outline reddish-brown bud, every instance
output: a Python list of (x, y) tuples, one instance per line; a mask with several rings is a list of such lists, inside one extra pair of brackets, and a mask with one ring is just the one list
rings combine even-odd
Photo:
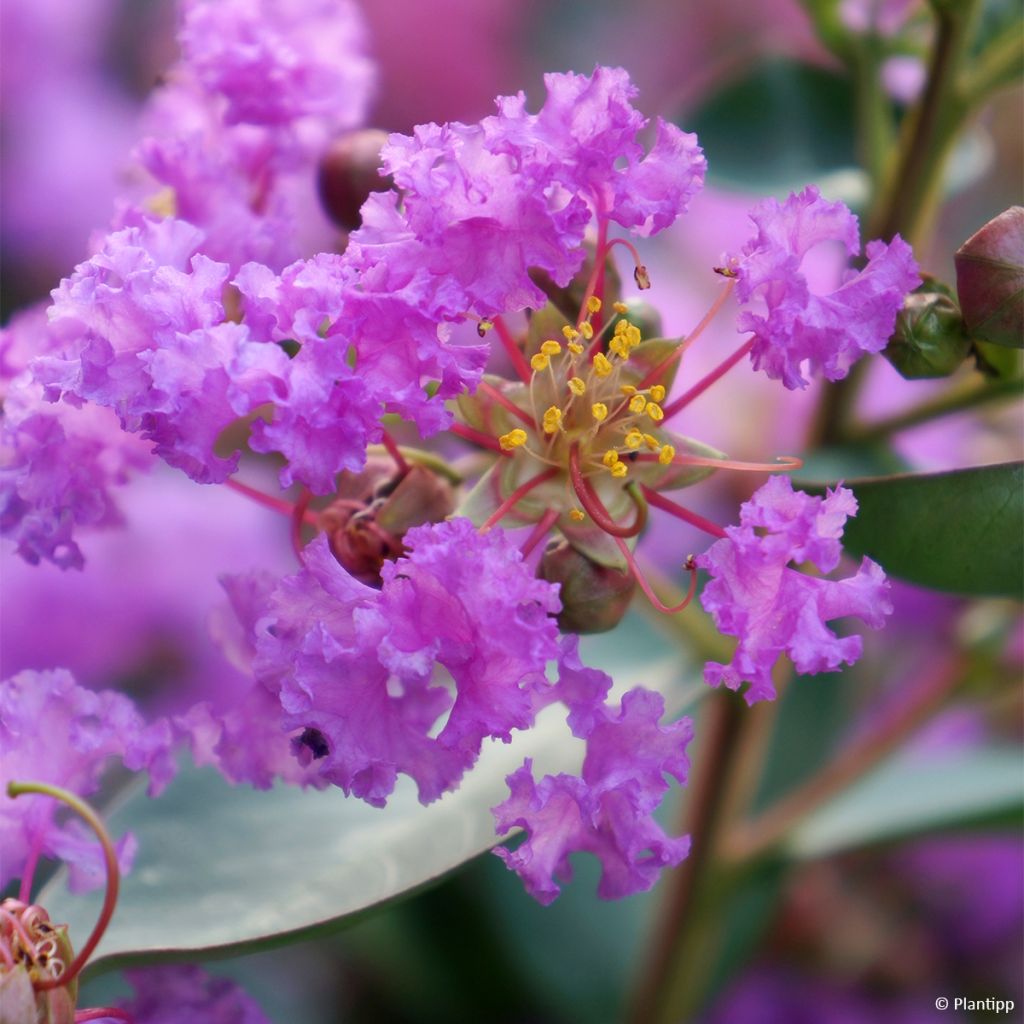
[(560, 629), (566, 632), (583, 633), (597, 633), (611, 630), (620, 622), (628, 608), (636, 587), (636, 581), (629, 572), (599, 564), (580, 552), (565, 541), (551, 543), (543, 555), (539, 569), (540, 576), (547, 581), (559, 584), (562, 609), (557, 620)]
[(985, 341), (1009, 347), (1024, 347), (1024, 207), (1016, 206), (1007, 210), (989, 222), (962, 245), (955, 255), (959, 301), (969, 335), (973, 341)]
[(394, 185), (390, 176), (381, 177), (381, 149), (387, 139), (387, 133), (377, 129), (365, 129), (343, 136), (335, 141), (321, 159), (318, 171), (318, 191), (322, 205), (334, 223), (348, 231), (356, 230), (361, 224), (361, 207), (371, 193), (386, 191)]
[(396, 560), (404, 553), (403, 539), (406, 532), (413, 527), (445, 519), (455, 508), (455, 495), (452, 485), (444, 478), (426, 467), (414, 464), (404, 473), (396, 472), (394, 464), (390, 459), (370, 459), (365, 470), (358, 474), (343, 473), (338, 493), (333, 501), (320, 512), (320, 529), (327, 533), (333, 554), (351, 575), (371, 586), (380, 586), (380, 572), (385, 560)]

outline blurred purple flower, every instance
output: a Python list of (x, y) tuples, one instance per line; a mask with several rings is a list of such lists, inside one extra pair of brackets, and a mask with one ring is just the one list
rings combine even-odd
[(126, 976), (135, 990), (135, 997), (118, 1005), (130, 1015), (135, 1024), (246, 1024), (269, 1024), (269, 1020), (255, 1001), (230, 979), (212, 976), (198, 966), (183, 965), (144, 968), (125, 971)]

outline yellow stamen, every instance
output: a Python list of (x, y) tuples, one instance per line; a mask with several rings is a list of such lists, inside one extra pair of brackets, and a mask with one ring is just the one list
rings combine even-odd
[(623, 360), (628, 359), (629, 353), (629, 347), (626, 343), (622, 335), (616, 335), (609, 341), (609, 349)]
[(580, 325), (579, 330), (584, 339), (588, 340), (588, 341), (592, 339), (594, 335), (594, 331), (593, 327), (589, 322), (585, 321)]
[(594, 358), (593, 364), (595, 372), (598, 377), (604, 378), (608, 376), (614, 371), (611, 363), (603, 353), (598, 353)]
[(508, 451), (525, 445), (528, 438), (526, 432), (519, 428), (517, 428), (499, 437), (499, 444), (503, 450)]
[(553, 434), (557, 432), (561, 426), (562, 416), (562, 410), (555, 406), (550, 406), (543, 415), (542, 421), (543, 431), (547, 434)]
[(619, 461), (609, 468), (613, 477), (620, 478), (625, 477), (629, 471), (626, 463)]
[(568, 380), (568, 388), (575, 396), (582, 396), (586, 390), (585, 382), (579, 377), (573, 377)]
[(667, 465), (671, 464), (676, 454), (675, 448), (671, 445), (664, 445), (659, 452), (658, 461), (661, 465)]
[(629, 322), (625, 320), (620, 320), (615, 323), (614, 332), (615, 335), (620, 335), (624, 333), (628, 326), (630, 326)]
[(608, 415), (608, 408), (605, 403), (597, 402), (592, 405), (591, 410), (594, 419), (600, 422), (604, 421)]
[(627, 396), (631, 396), (637, 394), (637, 388), (632, 385), (625, 384), (620, 386), (620, 391), (623, 395)]
[(577, 508), (571, 508), (568, 513), (571, 520), (575, 522), (581, 522), (585, 519), (585, 515), (583, 511)]
[(562, 329), (562, 333), (566, 340), (570, 342), (577, 340), (579, 336), (579, 332), (570, 325), (566, 324)]
[(639, 448), (643, 444), (644, 434), (638, 430), (632, 428), (626, 435), (624, 441), (627, 447), (634, 450)]
[(533, 370), (537, 372), (541, 372), (548, 368), (550, 360), (548, 355), (541, 352), (531, 356), (530, 364)]
[(652, 435), (648, 434), (643, 434), (644, 441), (648, 448), (653, 451), (657, 451), (661, 447), (659, 440)]
[(647, 400), (645, 396), (641, 394), (634, 394), (630, 399), (628, 405), (629, 411), (635, 414), (639, 414), (643, 412), (647, 404)]
[(628, 311), (628, 307), (626, 303), (619, 301), (613, 302), (613, 308), (617, 314), (624, 314)]
[(574, 341), (570, 341), (567, 346), (574, 355), (578, 355), (582, 354), (584, 350), (584, 346), (578, 342)]
[(659, 422), (663, 420), (665, 415), (663, 410), (656, 402), (649, 402), (646, 408), (647, 415), (655, 422)]
[(560, 354), (562, 350), (561, 346), (557, 341), (551, 340), (547, 340), (542, 343), (540, 350), (542, 353), (550, 357), (555, 356)]
[(601, 299), (593, 295), (587, 299), (587, 310), (592, 314), (599, 312), (602, 307)]
[(649, 390), (649, 395), (652, 402), (659, 403), (666, 397), (666, 388), (662, 385), (658, 384), (653, 386)]
[(602, 457), (602, 462), (606, 467), (610, 468), (620, 461), (618, 453), (615, 449), (610, 449), (606, 451)]

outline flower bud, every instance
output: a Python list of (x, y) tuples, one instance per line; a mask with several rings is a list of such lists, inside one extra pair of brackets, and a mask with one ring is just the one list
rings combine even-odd
[(920, 288), (906, 297), (902, 309), (898, 315), (894, 332), (884, 352), (885, 357), (904, 378), (916, 379), (948, 376), (956, 370), (969, 353), (970, 341), (964, 332), (961, 314), (947, 287), (934, 279), (927, 279)]
[(560, 585), (560, 597), (562, 609), (557, 619), (561, 631), (585, 634), (604, 632), (612, 629), (621, 621), (631, 601), (637, 583), (629, 572), (599, 564), (580, 552), (566, 541), (551, 543), (542, 556), (539, 571), (541, 578)]
[(383, 561), (397, 559), (405, 552), (402, 540), (406, 532), (413, 527), (443, 520), (454, 511), (456, 501), (452, 485), (437, 473), (421, 465), (411, 465), (406, 473), (396, 472), (391, 461), (370, 459), (364, 471), (358, 474), (343, 474), (339, 491), (333, 502), (321, 511), (319, 526), (328, 536), (333, 553), (343, 567), (362, 582), (378, 588)]
[[(7, 915), (0, 921), (0, 940), (6, 951), (0, 966), (0, 1024), (73, 1024), (78, 990), (78, 979), (73, 977), (67, 985), (36, 991), (33, 984), (50, 980), (66, 972), (75, 957), (65, 925), (52, 925), (45, 911), (38, 907), (29, 907), (17, 900), (9, 899), (2, 903)], [(16, 918), (21, 926), (16, 930), (10, 921)], [(26, 938), (31, 945), (31, 950), (25, 947)]]
[(959, 301), (970, 338), (1016, 348), (1024, 347), (1024, 207), (1016, 206), (1005, 211), (989, 222), (963, 244), (955, 255)]
[(376, 129), (364, 129), (341, 137), (332, 144), (320, 161), (317, 181), (319, 197), (324, 208), (334, 223), (348, 231), (356, 230), (361, 224), (361, 207), (372, 192), (386, 191), (394, 185), (390, 176), (382, 177), (379, 173), (381, 166), (380, 150), (387, 140), (387, 133)]

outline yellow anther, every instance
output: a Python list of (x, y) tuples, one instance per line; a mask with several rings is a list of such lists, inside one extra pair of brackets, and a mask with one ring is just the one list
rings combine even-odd
[(589, 313), (593, 314), (599, 312), (602, 307), (601, 299), (593, 295), (587, 299), (587, 308)]
[(555, 356), (560, 354), (562, 350), (561, 346), (557, 341), (551, 340), (547, 340), (542, 343), (540, 350), (541, 353), (550, 357)]
[(614, 371), (611, 363), (603, 353), (598, 353), (594, 358), (593, 364), (595, 372), (598, 377), (604, 378), (608, 376)]
[(637, 389), (634, 385), (625, 384), (620, 386), (620, 391), (623, 395), (627, 396), (631, 396), (637, 394)]
[(483, 337), (491, 330), (492, 330), (494, 326), (493, 322), (486, 319), (482, 319), (478, 321), (476, 330), (479, 337)]
[(621, 335), (617, 335), (612, 338), (609, 343), (609, 349), (620, 358), (624, 360), (628, 359), (629, 355), (629, 347)]
[(537, 372), (541, 372), (548, 368), (550, 360), (547, 354), (541, 352), (531, 356), (530, 364), (533, 370)]
[(630, 325), (628, 321), (624, 320), (620, 320), (616, 322), (614, 329), (614, 335), (622, 335)]
[(605, 466), (610, 468), (620, 462), (618, 453), (615, 449), (608, 449), (602, 457), (602, 461)]
[(620, 478), (625, 477), (629, 471), (626, 463), (619, 461), (609, 468), (613, 477)]
[(628, 324), (623, 334), (623, 336), (629, 348), (634, 348), (640, 344), (642, 340), (641, 332), (634, 324)]
[(608, 416), (608, 408), (605, 403), (597, 402), (592, 405), (591, 410), (594, 419), (602, 423)]
[(543, 415), (542, 422), (543, 429), (546, 434), (553, 434), (557, 432), (561, 426), (562, 416), (562, 410), (555, 406), (550, 406)]
[(582, 354), (584, 350), (584, 346), (578, 342), (570, 341), (567, 346), (571, 353), (578, 355)]
[(613, 302), (613, 308), (617, 314), (624, 314), (628, 311), (628, 307), (626, 303), (619, 301)]
[(647, 400), (645, 396), (641, 394), (634, 394), (630, 399), (628, 405), (629, 411), (635, 414), (639, 414), (643, 412), (647, 404)]
[(594, 330), (592, 324), (585, 320), (579, 327), (580, 334), (588, 341), (592, 339), (594, 335)]
[(503, 451), (509, 451), (525, 445), (528, 439), (526, 432), (523, 429), (517, 428), (499, 437), (499, 443)]
[(676, 451), (673, 446), (667, 444), (662, 447), (658, 456), (658, 462), (662, 465), (667, 465), (671, 464), (676, 455)]
[(653, 386), (649, 390), (649, 395), (652, 402), (659, 403), (666, 397), (666, 388), (662, 385), (658, 384)]
[(573, 377), (568, 380), (568, 388), (575, 396), (582, 396), (586, 390), (585, 382), (579, 377)]
[(660, 447), (660, 441), (652, 435), (648, 434), (643, 434), (644, 442), (651, 451), (657, 451)]
[(635, 429), (631, 429), (626, 435), (624, 441), (627, 447), (634, 450), (639, 448), (643, 443), (644, 437), (643, 433)]
[(659, 422), (663, 420), (665, 415), (661, 406), (654, 402), (649, 402), (646, 408), (647, 415), (655, 422)]
[(569, 518), (575, 522), (582, 522), (585, 518), (585, 513), (581, 510), (577, 508), (573, 508), (568, 511)]
[(567, 324), (562, 329), (562, 333), (567, 341), (575, 341), (579, 336), (579, 332), (573, 327)]

